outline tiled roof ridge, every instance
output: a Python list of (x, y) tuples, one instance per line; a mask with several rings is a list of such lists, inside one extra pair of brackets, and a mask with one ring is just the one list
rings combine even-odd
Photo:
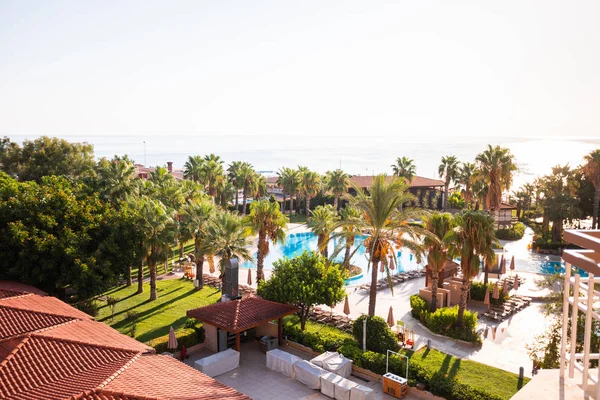
[(133, 356), (129, 361), (118, 370), (116, 371), (104, 381), (100, 384), (98, 386), (96, 389), (97, 390), (101, 389), (116, 378), (122, 373), (133, 363), (142, 355), (139, 352)]
[[(30, 339), (30, 335), (25, 335), (25, 336), (4, 359), (0, 361), (0, 369), (2, 369), (18, 352)], [(14, 339), (16, 338), (11, 338)]]
[(81, 340), (74, 339), (60, 338), (50, 336), (40, 335), (41, 332), (34, 332), (27, 335), (37, 339), (46, 340), (56, 341), (54, 342), (72, 343), (78, 345), (88, 346), (103, 349), (109, 350), (122, 351), (131, 353), (136, 354), (141, 352), (133, 350), (129, 348), (99, 344), (89, 342)]
[[(7, 305), (0, 304), (0, 308), (15, 310), (21, 312), (37, 314), (41, 314), (55, 317), (64, 318), (69, 318), (72, 320), (60, 324), (54, 325), (50, 327), (44, 328), (34, 331), (35, 332), (39, 332), (56, 327), (64, 325), (64, 324), (73, 322), (73, 320), (79, 320), (79, 321), (83, 320), (82, 318), (71, 316), (59, 314), (52, 313), (43, 311), (39, 311), (23, 308)], [(15, 297), (9, 298), (14, 299)]]
[(241, 304), (241, 298), (240, 301), (237, 302), (234, 315), (234, 328), (236, 328), (237, 329), (239, 321), (239, 317)]
[[(9, 297), (0, 298), (0, 303), (4, 300), (10, 300), (14, 299), (19, 298), (36, 295), (37, 294), (32, 293), (9, 289), (4, 289), (4, 290), (13, 292), (17, 293), (21, 293), (21, 294)], [(42, 297), (46, 297), (44, 296), (42, 296), (38, 295), (38, 296)]]

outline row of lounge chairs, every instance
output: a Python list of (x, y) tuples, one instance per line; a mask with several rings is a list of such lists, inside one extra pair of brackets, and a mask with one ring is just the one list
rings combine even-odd
[[(404, 272), (394, 275), (392, 275), (391, 279), (394, 286), (403, 282), (420, 277), (425, 276), (425, 269), (416, 270)], [(382, 278), (377, 283), (377, 290), (380, 290), (389, 287), (389, 284), (387, 278)], [(359, 286), (359, 290), (370, 290), (370, 284), (364, 284)]]
[[(212, 276), (207, 274), (203, 274), (203, 280), (204, 284), (211, 287), (220, 288), (222, 283), (221, 279)], [(246, 285), (239, 284), (238, 287), (239, 294), (243, 296), (245, 295), (256, 294), (256, 289)]]
[(481, 314), (481, 316), (490, 320), (498, 322), (501, 322), (508, 318), (512, 315), (528, 306), (531, 302), (531, 298), (519, 295), (513, 295), (505, 302), (501, 305), (493, 306), (486, 312)]
[(319, 307), (313, 307), (310, 314), (308, 318), (312, 321), (328, 325), (335, 327), (349, 333), (351, 332), (353, 320), (347, 316), (343, 315), (335, 314), (328, 310), (323, 309)]

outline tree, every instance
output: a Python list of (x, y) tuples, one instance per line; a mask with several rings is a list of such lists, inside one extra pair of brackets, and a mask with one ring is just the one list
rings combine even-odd
[(255, 181), (258, 179), (257, 174), (254, 170), (251, 164), (247, 163), (243, 163), (241, 167), (239, 172), (238, 177), (242, 184), (243, 194), (243, 208), (242, 215), (246, 215), (247, 202), (247, 198), (253, 186)]
[(283, 189), (284, 197), (284, 204), (285, 202), (285, 195), (288, 194), (289, 196), (289, 214), (291, 218), (293, 207), (293, 199), (297, 192), (300, 185), (300, 178), (297, 170), (286, 167), (279, 170), (277, 184)]
[(391, 165), (393, 169), (393, 175), (399, 177), (404, 177), (409, 185), (416, 173), (416, 167), (414, 164), (414, 160), (406, 157), (396, 158), (396, 163)]
[(223, 290), (225, 290), (226, 282), (225, 268), (229, 263), (231, 259), (236, 258), (241, 262), (253, 259), (249, 249), (251, 243), (248, 237), (249, 233), (243, 224), (241, 218), (237, 215), (230, 212), (219, 212), (208, 227), (207, 232), (207, 237), (204, 245), (201, 250), (210, 257), (208, 262), (212, 262), (212, 257), (218, 257)]
[(447, 246), (453, 246), (461, 258), (460, 262), (463, 278), (458, 314), (457, 326), (462, 329), (463, 323), (463, 318), (467, 303), (468, 295), (473, 278), (478, 275), (481, 261), (482, 258), (485, 265), (489, 265), (495, 260), (494, 245), (496, 242), (494, 226), (495, 222), (493, 217), (486, 213), (475, 211), (465, 211), (454, 216), (454, 227), (452, 231), (447, 234), (444, 240)]
[(97, 170), (99, 181), (99, 187), (102, 198), (109, 201), (118, 208), (134, 190), (135, 180), (137, 177), (135, 167), (131, 161), (126, 157), (120, 157), (116, 156), (111, 160), (102, 159), (98, 164)]
[(430, 307), (431, 313), (437, 309), (437, 293), (439, 285), (439, 275), (443, 270), (448, 260), (455, 252), (444, 241), (445, 236), (453, 229), (453, 220), (451, 214), (447, 213), (435, 213), (424, 217), (424, 225), (426, 230), (431, 233), (431, 236), (425, 236), (423, 240), (423, 244), (426, 250), (428, 266), (431, 273), (431, 285), (432, 299)]
[(470, 209), (473, 198), (473, 192), (472, 188), (476, 169), (475, 164), (466, 162), (468, 163), (462, 163), (459, 170), (457, 178), (457, 183), (462, 186), (462, 192), (467, 208)]
[(307, 227), (318, 236), (318, 249), (322, 256), (326, 258), (328, 257), (328, 250), (327, 248), (331, 234), (336, 227), (336, 223), (339, 219), (331, 205), (317, 206), (315, 210), (311, 211), (311, 215), (307, 222)]
[(321, 186), (320, 177), (318, 173), (311, 171), (304, 167), (299, 167), (300, 173), (300, 190), (305, 197), (306, 206), (305, 211), (307, 220), (310, 214), (310, 200), (319, 193)]
[(599, 227), (598, 218), (600, 203), (600, 149), (596, 149), (589, 154), (585, 156), (585, 163), (582, 168), (583, 171), (586, 176), (592, 183), (594, 187), (593, 214), (592, 229), (596, 229)]
[(575, 179), (575, 171), (571, 170), (568, 165), (563, 166), (556, 166), (552, 168), (552, 175), (545, 176), (543, 180), (544, 184), (542, 205), (544, 210), (544, 221), (552, 221), (552, 240), (556, 242), (562, 241), (563, 224), (565, 220), (571, 220), (580, 216), (581, 212), (578, 206), (580, 200), (576, 197), (579, 186), (579, 182)]
[(263, 269), (264, 263), (264, 259), (269, 252), (269, 242), (272, 242), (274, 246), (278, 242), (283, 242), (285, 238), (285, 234), (284, 229), (286, 228), (288, 220), (280, 211), (277, 203), (272, 203), (268, 200), (253, 201), (250, 206), (250, 212), (247, 221), (253, 232), (258, 234), (257, 275), (257, 282), (264, 281), (264, 274)]
[(441, 163), (438, 168), (438, 173), (440, 177), (444, 177), (445, 186), (443, 206), (444, 211), (447, 211), (447, 206), (449, 194), (449, 186), (452, 181), (455, 181), (458, 175), (458, 168), (459, 164), (458, 159), (454, 156), (445, 156), (441, 158)]
[(361, 220), (360, 222), (361, 215), (360, 211), (352, 206), (347, 205), (341, 210), (342, 230), (342, 234), (345, 240), (345, 249), (344, 260), (342, 266), (345, 270), (350, 267), (351, 249), (355, 242), (356, 236), (360, 234), (357, 226), (361, 225)]
[(334, 208), (338, 213), (339, 209), (339, 200), (342, 195), (347, 192), (349, 184), (349, 175), (340, 169), (337, 169), (333, 171), (328, 171), (326, 174), (326, 189), (332, 193), (334, 197)]
[(188, 156), (188, 160), (184, 163), (184, 178), (194, 181), (198, 183), (202, 182), (204, 160), (201, 156), (198, 155), (194, 156)]
[(227, 169), (228, 173), (228, 177), (230, 181), (233, 185), (236, 190), (235, 197), (235, 203), (236, 209), (238, 209), (239, 203), (239, 196), (237, 195), (239, 190), (243, 189), (244, 183), (240, 176), (240, 172), (245, 162), (239, 161), (233, 161)]
[(477, 155), (476, 160), (480, 173), (488, 188), (486, 199), (486, 209), (495, 212), (499, 211), (502, 198), (502, 192), (511, 186), (513, 175), (517, 168), (514, 162), (514, 158), (509, 149), (498, 146), (493, 147), (489, 144), (487, 149)]
[(214, 217), (216, 209), (210, 200), (201, 199), (199, 200), (191, 200), (187, 202), (183, 208), (182, 217), (183, 215), (183, 223), (189, 231), (194, 242), (194, 258), (197, 268), (196, 274), (199, 282), (199, 289), (203, 289), (203, 280), (204, 250), (207, 245), (208, 233), (208, 229)]
[(222, 163), (219, 157), (212, 154), (205, 157), (204, 161), (201, 167), (201, 183), (203, 183), (206, 188), (208, 194), (209, 194), (215, 202), (218, 194), (218, 189), (224, 185), (226, 178)]
[(425, 214), (423, 210), (401, 208), (402, 204), (415, 199), (408, 191), (408, 187), (404, 180), (395, 178), (388, 184), (385, 175), (379, 175), (374, 178), (373, 185), (368, 192), (354, 185), (353, 187), (357, 194), (350, 199), (350, 203), (362, 213), (363, 219), (350, 222), (360, 231), (364, 232), (367, 237), (364, 243), (369, 259), (369, 266), (371, 270), (371, 282), (369, 300), (369, 315), (373, 316), (375, 312), (377, 289), (377, 271), (381, 262), (388, 278), (388, 282), (392, 288), (388, 258), (395, 259), (394, 245), (406, 247), (414, 253), (419, 263), (421, 259), (423, 249), (418, 239), (420, 235), (427, 234), (422, 228), (409, 224), (409, 220), (420, 218)]
[(291, 259), (281, 259), (274, 262), (274, 267), (270, 280), (260, 283), (258, 289), (258, 295), (268, 300), (294, 305), (299, 308), (298, 314), (300, 318), (301, 329), (305, 331), (306, 321), (311, 309), (314, 305), (323, 304), (332, 307), (344, 299), (345, 292), (343, 276), (336, 264), (325, 268), (325, 259), (317, 253), (304, 251), (301, 255)]

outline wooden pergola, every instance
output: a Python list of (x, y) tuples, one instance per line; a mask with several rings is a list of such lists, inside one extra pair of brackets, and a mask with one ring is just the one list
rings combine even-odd
[(187, 311), (187, 316), (193, 318), (200, 320), (205, 324), (211, 325), (235, 335), (235, 350), (240, 352), (240, 333), (275, 320), (278, 320), (278, 337), (279, 345), (283, 345), (283, 317), (296, 313), (299, 308), (285, 304), (270, 301), (254, 296), (241, 299), (217, 303), (208, 306), (190, 310)]

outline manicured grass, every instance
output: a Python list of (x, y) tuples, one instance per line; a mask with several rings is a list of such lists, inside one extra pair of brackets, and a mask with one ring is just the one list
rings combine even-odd
[(306, 215), (304, 214), (300, 214), (292, 213), (291, 218), (289, 214), (289, 213), (284, 214), (289, 218), (291, 223), (303, 223), (303, 224), (307, 222)]
[(100, 308), (96, 319), (106, 323), (121, 332), (127, 334), (129, 330), (129, 325), (125, 318), (128, 311), (136, 311), (138, 315), (138, 322), (136, 330), (136, 339), (142, 342), (147, 342), (155, 338), (168, 334), (171, 326), (175, 329), (182, 327), (187, 319), (186, 314), (187, 310), (204, 306), (214, 303), (221, 297), (220, 291), (214, 288), (206, 287), (199, 291), (194, 289), (192, 281), (181, 279), (174, 279), (170, 280), (161, 280), (157, 282), (158, 300), (149, 301), (150, 290), (149, 283), (144, 284), (144, 293), (136, 295), (137, 287), (136, 283), (130, 287), (122, 287), (114, 288), (104, 293), (98, 297), (107, 296), (116, 297), (119, 301), (115, 308), (114, 320), (111, 320), (111, 312), (105, 301), (97, 300)]
[(434, 372), (440, 371), (450, 377), (454, 377), (460, 382), (499, 396), (504, 399), (509, 399), (523, 386), (530, 380), (529, 377), (520, 382), (518, 375), (504, 370), (469, 360), (464, 360), (454, 357), (433, 349), (423, 348), (412, 354), (411, 360), (418, 360), (420, 364)]
[[(334, 327), (328, 325), (312, 322), (314, 321), (307, 320), (306, 325), (306, 331), (312, 333), (329, 334), (339, 336), (345, 339), (346, 338), (353, 339), (353, 336), (349, 334)], [(299, 316), (295, 315), (291, 315), (284, 318), (284, 326), (296, 326), (300, 329), (300, 320)]]

